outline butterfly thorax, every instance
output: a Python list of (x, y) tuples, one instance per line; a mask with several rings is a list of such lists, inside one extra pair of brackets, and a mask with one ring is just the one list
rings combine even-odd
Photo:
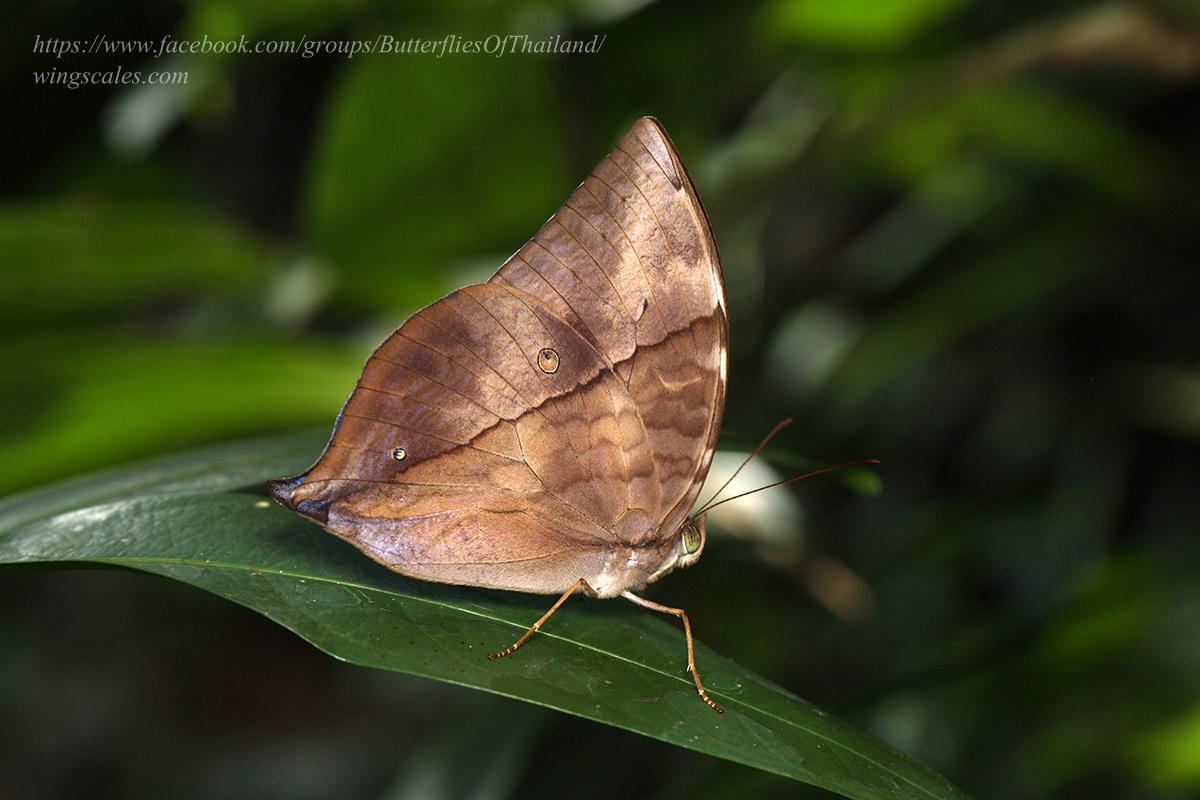
[(706, 538), (706, 520), (703, 514), (688, 519), (670, 536), (647, 536), (641, 545), (616, 547), (611, 550), (599, 575), (590, 582), (599, 597), (614, 597), (626, 591), (638, 591), (676, 569), (689, 566), (699, 560)]

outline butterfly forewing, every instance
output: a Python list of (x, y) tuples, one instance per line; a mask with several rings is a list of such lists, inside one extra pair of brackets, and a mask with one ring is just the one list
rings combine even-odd
[(673, 533), (692, 506), (709, 465), (724, 406), (728, 327), (719, 257), (704, 210), (672, 143), (656, 120), (640, 119), (538, 233), (507, 262), (492, 280), (516, 285), (549, 306), (567, 306), (578, 321), (580, 332), (595, 344), (624, 383), (643, 421), (656, 464), (662, 499), (654, 524), (662, 531)]

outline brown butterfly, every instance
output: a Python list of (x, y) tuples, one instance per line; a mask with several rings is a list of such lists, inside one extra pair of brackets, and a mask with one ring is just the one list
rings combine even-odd
[(690, 621), (683, 610), (654, 603), (634, 593), (673, 570), (696, 562), (706, 543), (705, 513), (689, 514), (710, 466), (725, 403), (728, 327), (723, 279), (717, 249), (703, 206), (671, 140), (656, 119), (639, 119), (553, 216), (489, 281), (457, 290), (411, 316), (370, 356), (319, 460), (303, 475), (269, 483), (274, 497), (396, 572), (424, 580), (562, 596), (518, 641), (491, 657), (506, 656), (521, 646), (571, 594), (581, 589), (601, 598), (621, 596), (646, 608), (679, 616), (686, 631), (689, 670), (702, 700), (718, 711), (695, 669)]

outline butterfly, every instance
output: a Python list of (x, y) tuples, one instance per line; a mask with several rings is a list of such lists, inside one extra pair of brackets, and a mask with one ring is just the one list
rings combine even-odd
[(688, 669), (701, 700), (720, 712), (696, 671), (691, 625), (685, 610), (652, 602), (638, 594), (646, 585), (699, 560), (706, 542), (706, 515), (692, 510), (711, 463), (725, 403), (729, 329), (721, 265), (708, 218), (675, 146), (655, 118), (638, 119), (550, 219), (488, 281), (461, 288), (413, 314), (370, 356), (319, 460), (302, 475), (269, 482), (275, 499), (348, 542), (391, 570), (422, 580), (560, 596), (557, 601), (519, 640), (490, 657), (508, 656), (526, 642), (573, 593), (625, 598), (643, 607), (680, 617), (686, 634)]

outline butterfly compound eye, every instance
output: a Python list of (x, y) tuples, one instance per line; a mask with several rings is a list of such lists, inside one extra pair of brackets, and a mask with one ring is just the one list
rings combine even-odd
[(537, 362), (540, 369), (547, 374), (552, 374), (558, 371), (560, 361), (558, 353), (553, 348), (544, 348), (539, 351), (537, 358)]
[(682, 529), (681, 534), (685, 552), (690, 555), (696, 553), (700, 548), (702, 544), (702, 537), (699, 531), (694, 524), (688, 523)]

